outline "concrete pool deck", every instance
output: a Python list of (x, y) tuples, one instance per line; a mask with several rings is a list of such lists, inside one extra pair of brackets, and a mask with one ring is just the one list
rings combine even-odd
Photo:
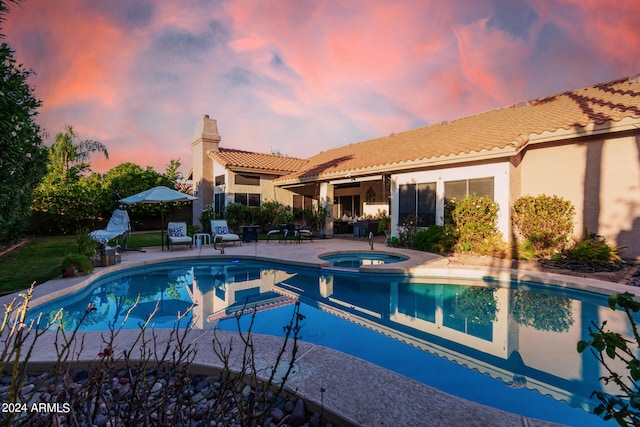
[[(338, 414), (343, 421), (360, 426), (422, 426), (428, 419), (428, 425), (437, 426), (465, 425), (470, 426), (552, 426), (556, 424), (510, 413), (455, 397), (365, 361), (328, 348), (300, 341), (300, 351), (296, 362), (300, 368), (298, 374), (288, 380), (287, 385), (307, 402), (319, 404), (323, 402), (324, 412)], [(114, 271), (153, 263), (185, 259), (204, 259), (224, 257), (248, 257), (272, 261), (276, 260), (309, 267), (328, 265), (317, 256), (324, 254), (348, 251), (371, 252), (367, 239), (335, 238), (302, 243), (254, 242), (226, 246), (224, 256), (210, 245), (197, 248), (177, 247), (172, 251), (150, 248), (145, 251), (128, 251), (122, 253), (122, 262), (113, 266), (96, 269), (91, 276), (77, 278), (52, 280), (35, 288), (31, 306), (39, 304), (83, 288), (98, 277)], [(539, 282), (605, 294), (638, 290), (628, 285), (586, 278), (492, 266), (480, 267), (450, 266), (446, 258), (428, 253), (384, 246), (381, 240), (374, 241), (374, 251), (408, 256), (407, 260), (398, 263), (363, 267), (363, 271), (405, 272), (444, 278), (482, 279), (491, 276), (506, 280), (512, 279)], [(198, 345), (199, 351), (194, 362), (203, 367), (219, 368), (220, 362), (207, 351), (201, 351), (213, 341), (213, 331), (193, 330), (188, 338)], [(269, 367), (281, 345), (281, 338), (267, 336), (255, 336), (258, 366)], [(32, 362), (46, 362), (56, 358), (52, 334), (40, 341)], [(98, 332), (82, 332), (86, 336), (82, 359), (89, 361), (96, 357), (102, 344)], [(119, 348), (128, 348), (138, 331), (124, 331), (118, 338)], [(233, 333), (218, 333), (217, 339), (229, 340)], [(0, 298), (0, 303), (7, 303), (14, 297), (9, 295)]]

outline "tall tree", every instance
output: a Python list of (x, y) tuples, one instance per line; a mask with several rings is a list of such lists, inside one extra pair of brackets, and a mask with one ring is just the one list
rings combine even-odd
[(166, 172), (165, 174), (174, 184), (178, 181), (183, 179), (182, 173), (178, 170), (181, 165), (180, 159), (171, 159), (169, 164), (166, 167)]
[[(0, 245), (5, 245), (23, 235), (29, 223), (32, 192), (46, 173), (47, 151), (43, 144), (40, 134), (40, 129), (34, 120), (41, 102), (34, 97), (33, 92), (27, 81), (32, 72), (16, 64), (13, 51), (4, 41), (0, 46)], [(7, 2), (0, 0), (0, 26), (5, 18), (9, 4), (17, 4), (18, 0)], [(0, 27), (0, 39), (4, 38)]]
[(55, 138), (55, 142), (51, 147), (49, 151), (49, 156), (53, 172), (62, 172), (65, 178), (72, 177), (76, 177), (81, 173), (90, 170), (90, 165), (87, 161), (89, 157), (92, 153), (101, 152), (108, 160), (108, 152), (106, 146), (98, 141), (90, 140), (85, 140), (76, 142), (77, 134), (71, 125), (67, 125), (64, 132), (59, 132)]

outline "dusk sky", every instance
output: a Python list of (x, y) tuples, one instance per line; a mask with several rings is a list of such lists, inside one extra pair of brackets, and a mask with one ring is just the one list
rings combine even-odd
[(456, 0), (376, 1), (372, 0), (326, 1), (189, 0), (173, 1), (129, 0), (26, 0), (18, 7), (12, 5), (3, 26), (6, 41), (16, 52), (17, 61), (38, 73), (29, 80), (42, 104), (37, 121), (48, 134), (47, 146), (66, 124), (72, 124), (81, 139), (95, 139), (108, 146), (110, 160), (97, 156), (90, 158), (94, 171), (103, 172), (127, 160), (162, 172), (171, 159), (181, 159), (183, 174), (191, 167), (191, 141), (195, 123), (205, 114), (217, 120), (223, 147), (268, 153), (273, 152), (304, 158), (327, 149), (486, 111), (515, 103), (601, 83), (640, 72), (640, 0)]

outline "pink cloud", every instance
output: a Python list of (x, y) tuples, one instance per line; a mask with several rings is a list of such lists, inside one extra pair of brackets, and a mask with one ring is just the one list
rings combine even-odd
[(634, 19), (640, 11), (633, 1), (621, 1), (613, 8), (604, 0), (586, 2), (530, 0), (518, 6), (536, 16), (525, 26), (516, 26), (495, 1), (437, 1), (261, 2), (234, 0), (214, 5), (176, 2), (135, 3), (141, 16), (129, 15), (131, 3), (96, 3), (79, 0), (28, 0), (19, 8), (12, 9), (4, 26), (8, 42), (16, 49), (19, 60), (39, 72), (33, 80), (37, 96), (44, 101), (38, 121), (52, 134), (71, 123), (84, 137), (107, 143), (112, 158), (107, 162), (95, 158), (94, 170), (107, 169), (125, 160), (163, 170), (171, 158), (181, 158), (185, 171), (190, 165), (190, 142), (194, 123), (205, 112), (218, 120), (224, 146), (259, 151), (279, 150), (302, 158), (332, 147), (476, 113), (520, 101), (617, 78), (639, 71), (640, 44)]

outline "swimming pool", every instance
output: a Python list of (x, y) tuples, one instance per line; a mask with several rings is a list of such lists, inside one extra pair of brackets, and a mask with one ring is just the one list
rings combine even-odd
[(495, 281), (446, 283), (440, 280), (385, 274), (369, 274), (331, 269), (313, 269), (240, 259), (184, 261), (152, 265), (114, 273), (99, 279), (83, 291), (34, 308), (31, 315), (38, 311), (48, 314), (64, 307), (66, 328), (73, 327), (91, 301), (96, 308), (82, 329), (101, 330), (120, 323), (139, 294), (141, 303), (133, 311), (127, 327), (136, 329), (159, 300), (159, 311), (154, 319), (155, 328), (173, 327), (176, 313), (196, 303), (191, 318), (194, 328), (236, 330), (234, 314), (248, 302), (258, 309), (253, 332), (279, 336), (290, 318), (293, 302), (299, 299), (305, 319), (301, 339), (359, 357), (457, 396), (526, 416), (572, 425), (607, 425), (590, 413), (595, 403), (588, 398), (592, 391), (603, 387), (598, 380), (602, 373), (597, 362), (588, 352), (577, 354), (576, 343), (587, 336), (587, 328), (592, 320), (598, 323), (606, 319), (611, 328), (618, 331), (629, 331), (624, 313), (608, 310), (606, 297), (582, 292), (546, 287), (532, 283), (504, 283)]
[(395, 263), (407, 260), (407, 257), (387, 253), (365, 252), (342, 252), (338, 253), (320, 256), (321, 260), (329, 261), (329, 265), (334, 267), (351, 268), (359, 268), (363, 266)]

